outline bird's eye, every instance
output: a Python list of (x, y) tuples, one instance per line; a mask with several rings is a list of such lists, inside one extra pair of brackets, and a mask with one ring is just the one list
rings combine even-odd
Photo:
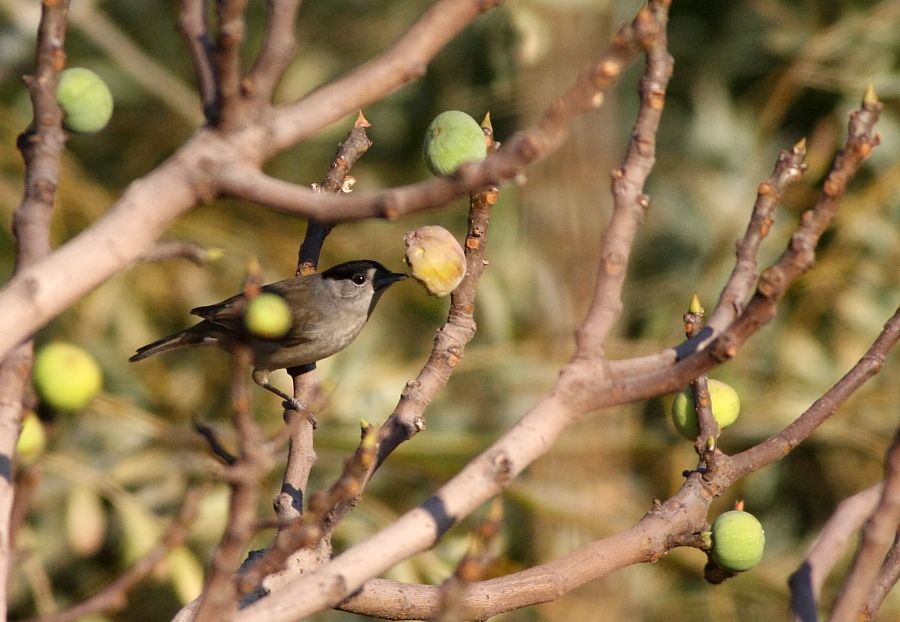
[(363, 285), (366, 281), (366, 276), (361, 273), (356, 273), (351, 278), (352, 282), (357, 285)]

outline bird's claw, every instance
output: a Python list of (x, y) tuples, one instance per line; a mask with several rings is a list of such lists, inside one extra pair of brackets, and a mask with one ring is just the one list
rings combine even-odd
[(296, 398), (286, 398), (282, 403), (283, 408), (286, 410), (293, 410), (299, 413), (306, 411), (305, 405), (301, 401)]

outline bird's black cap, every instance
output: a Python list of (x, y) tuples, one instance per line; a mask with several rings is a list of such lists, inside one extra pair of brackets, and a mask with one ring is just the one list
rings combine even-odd
[(376, 290), (383, 289), (395, 282), (407, 278), (406, 274), (392, 272), (376, 261), (372, 260), (354, 260), (339, 264), (334, 266), (322, 272), (320, 276), (324, 279), (333, 279), (337, 280), (350, 279), (359, 274), (365, 275), (370, 269), (374, 268), (375, 272), (373, 280), (373, 285)]

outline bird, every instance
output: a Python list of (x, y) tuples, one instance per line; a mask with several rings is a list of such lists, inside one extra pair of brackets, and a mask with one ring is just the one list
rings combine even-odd
[(130, 362), (140, 361), (154, 355), (179, 348), (208, 345), (227, 350), (240, 343), (248, 344), (253, 354), (253, 379), (257, 384), (282, 398), (286, 407), (301, 408), (296, 400), (268, 382), (268, 373), (276, 369), (307, 367), (344, 349), (360, 334), (380, 297), (391, 284), (407, 278), (406, 274), (392, 272), (374, 260), (363, 259), (345, 262), (318, 273), (290, 278), (262, 286), (259, 291), (279, 295), (288, 303), (292, 316), (291, 325), (284, 336), (270, 339), (251, 334), (245, 326), (243, 318), (250, 299), (246, 293), (240, 293), (215, 304), (194, 308), (189, 312), (204, 319), (193, 326), (142, 346), (129, 358)]

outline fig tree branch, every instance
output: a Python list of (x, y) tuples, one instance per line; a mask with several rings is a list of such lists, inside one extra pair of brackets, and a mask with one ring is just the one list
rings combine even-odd
[[(746, 457), (755, 448), (733, 457), (721, 456), (719, 468), (708, 477), (699, 472), (692, 472), (679, 492), (663, 503), (656, 506), (630, 530), (592, 543), (553, 561), (517, 573), (470, 585), (464, 597), (466, 615), (471, 618), (482, 619), (513, 609), (555, 600), (572, 589), (632, 564), (655, 561), (680, 542), (675, 537), (702, 531), (710, 501), (741, 478), (787, 455), (787, 450), (777, 455), (769, 452), (745, 469)], [(440, 612), (440, 589), (433, 586), (413, 585), (379, 579), (370, 579), (364, 583), (362, 589), (339, 605), (340, 609), (391, 619), (432, 619)], [(814, 598), (825, 577), (850, 536), (875, 506), (882, 489), (881, 484), (855, 496), (852, 505), (842, 504), (811, 551), (803, 567), (792, 581), (806, 584), (801, 594)], [(898, 314), (888, 324), (856, 366), (836, 385), (854, 391), (876, 373), (855, 374), (853, 370), (870, 368), (871, 359), (882, 359), (897, 341), (900, 319)], [(819, 408), (826, 394), (798, 419)], [(841, 403), (830, 402), (829, 409), (837, 409)], [(856, 384), (850, 385), (847, 378), (853, 378)], [(403, 607), (394, 607), (397, 602), (405, 603)], [(799, 617), (804, 622), (809, 622), (809, 618)]]
[(317, 193), (305, 187), (268, 176), (257, 168), (240, 163), (221, 169), (216, 183), (220, 191), (227, 195), (259, 203), (275, 209), (327, 222), (339, 222), (373, 217), (395, 219), (410, 212), (442, 206), (462, 195), (515, 178), (522, 173), (527, 165), (557, 149), (567, 139), (569, 123), (573, 117), (603, 106), (603, 92), (617, 81), (626, 66), (638, 52), (641, 45), (657, 36), (662, 25), (656, 23), (647, 9), (642, 9), (631, 23), (623, 27), (615, 37), (606, 52), (587, 70), (581, 73), (571, 87), (548, 107), (536, 125), (515, 135), (481, 163), (464, 165), (453, 175), (381, 191), (337, 196)]
[[(563, 368), (555, 385), (513, 428), (469, 464), (425, 502), (382, 531), (341, 554), (320, 569), (290, 583), (285, 588), (238, 614), (241, 622), (288, 619), (333, 606), (372, 577), (413, 554), (433, 545), (453, 524), (496, 493), (550, 447), (564, 430), (589, 411), (673, 391), (712, 367), (736, 355), (741, 343), (773, 316), (775, 306), (793, 280), (812, 264), (815, 244), (835, 212), (837, 200), (863, 160), (877, 142), (873, 129), (881, 105), (868, 96), (860, 109), (852, 112), (847, 147), (838, 156), (815, 209), (804, 215), (787, 250), (775, 265), (765, 272), (747, 312), (731, 324), (720, 337), (670, 367), (614, 380), (604, 370), (604, 364), (576, 351), (570, 363)], [(722, 485), (721, 480), (702, 484), (714, 492)], [(722, 478), (729, 469), (719, 469)], [(702, 493), (712, 499), (713, 492)]]
[[(247, 178), (259, 179), (247, 163), (261, 164), (273, 154), (272, 129), (303, 123), (302, 132), (293, 135), (297, 142), (332, 121), (313, 122), (311, 117), (322, 103), (317, 92), (341, 93), (356, 111), (371, 96), (387, 94), (393, 88), (390, 83), (374, 84), (362, 78), (355, 91), (345, 79), (340, 79), (333, 90), (326, 86), (310, 95), (316, 105), (297, 103), (281, 122), (278, 115), (264, 115), (264, 121), (250, 120), (229, 134), (212, 128), (201, 129), (179, 150), (146, 176), (132, 183), (105, 216), (44, 259), (13, 277), (0, 292), (0, 356), (7, 354), (12, 347), (118, 271), (125, 268), (155, 244), (167, 226), (196, 205), (214, 200), (229, 185), (240, 187)], [(616, 80), (633, 53), (635, 44), (633, 29), (627, 26), (615, 39), (606, 60), (582, 76), (571, 90), (553, 105), (533, 132), (521, 135), (507, 153), (523, 152), (525, 163), (558, 147), (564, 138), (570, 113), (583, 112), (600, 102), (595, 94)], [(404, 53), (411, 58), (428, 60), (451, 35), (439, 29), (449, 24), (461, 28), (493, 3), (464, 0), (441, 0), (425, 13), (389, 52), (369, 62), (379, 66), (401, 63)], [(422, 183), (426, 191), (416, 196), (422, 207), (436, 204), (488, 185), (491, 177), (507, 178), (515, 175), (495, 153), (480, 166), (464, 167), (454, 182), (443, 179)], [(316, 197), (314, 201), (319, 211), (310, 210), (304, 215), (326, 221), (346, 219), (346, 215), (336, 210), (332, 212), (331, 197), (305, 190)], [(368, 201), (356, 217), (378, 216), (382, 209)], [(354, 206), (355, 194), (334, 200)], [(333, 102), (327, 102), (323, 120), (334, 110)], [(494, 168), (507, 176), (477, 172)], [(447, 10), (450, 15), (442, 16), (439, 10)], [(385, 215), (400, 215), (388, 209)], [(302, 119), (293, 119), (293, 114), (302, 115)], [(240, 176), (229, 182), (231, 174)]]

